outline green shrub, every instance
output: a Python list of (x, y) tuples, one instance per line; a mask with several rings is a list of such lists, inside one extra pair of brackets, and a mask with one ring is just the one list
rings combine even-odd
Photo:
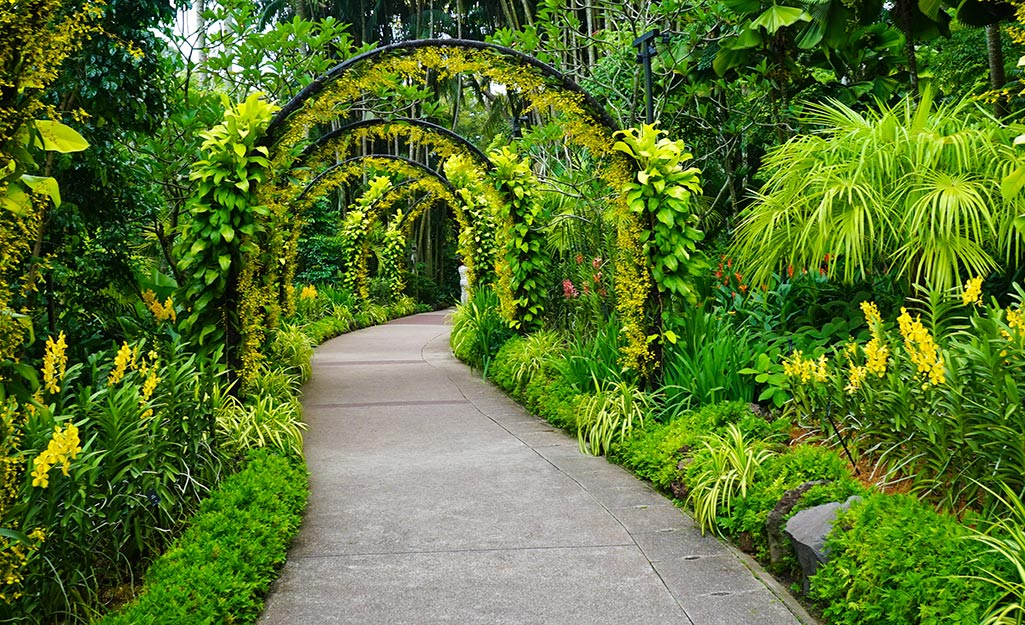
[(580, 406), (588, 397), (579, 393), (565, 381), (558, 369), (552, 365), (544, 367), (530, 379), (523, 393), (523, 397), (529, 409), (545, 419), (554, 426), (573, 431), (577, 430), (577, 415), (580, 411)]
[(745, 437), (780, 441), (784, 440), (790, 425), (782, 419), (769, 422), (753, 414), (745, 402), (727, 402), (707, 406), (673, 416), (666, 424), (652, 421), (614, 449), (610, 458), (630, 469), (659, 488), (665, 490), (682, 476), (677, 466), (684, 456), (696, 451), (703, 436), (713, 432), (721, 432), (728, 424), (736, 423)]
[(737, 501), (732, 515), (719, 519), (720, 526), (732, 535), (748, 534), (758, 555), (765, 556), (766, 546), (765, 523), (769, 513), (786, 492), (810, 481), (826, 480), (830, 483), (813, 487), (801, 497), (799, 504), (792, 509), (791, 514), (804, 508), (832, 501), (843, 501), (854, 494), (864, 494), (867, 490), (851, 476), (848, 464), (835, 450), (815, 445), (798, 445), (768, 459), (761, 466), (747, 496)]
[(284, 324), (274, 333), (274, 337), (270, 345), (270, 356), (273, 362), (284, 367), (298, 375), (301, 383), (307, 381), (312, 372), (310, 360), (313, 354), (313, 345), (309, 336), (298, 327)]
[(827, 542), (831, 555), (829, 561), (811, 578), (810, 595), (823, 604), (823, 614), (831, 625), (977, 625), (987, 607), (1003, 593), (980, 580), (968, 578), (979, 570), (999, 570), (1002, 565), (992, 554), (986, 554), (981, 545), (964, 539), (970, 532), (954, 518), (940, 514), (911, 496), (871, 494), (840, 515)]
[(467, 303), (459, 306), (453, 316), (453, 325), (451, 335), (451, 343), (455, 356), (473, 367), (486, 371), (490, 363), (502, 345), (513, 335), (513, 331), (501, 316), (499, 310), (499, 300), (492, 290), (487, 288), (478, 288)]
[(223, 481), (200, 506), (200, 510), (181, 537), (149, 569), (140, 595), (130, 604), (98, 621), (98, 625), (177, 625), (183, 623), (254, 623), (262, 610), (263, 598), (276, 576), (277, 569), (284, 563), (288, 546), (298, 530), (307, 495), (307, 474), (301, 462), (264, 451), (251, 453), (243, 470)]

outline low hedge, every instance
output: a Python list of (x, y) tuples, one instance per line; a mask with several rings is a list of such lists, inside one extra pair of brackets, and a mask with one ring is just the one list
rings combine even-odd
[(99, 620), (97, 625), (129, 625), (253, 623), (261, 613), (264, 597), (286, 557), (287, 550), (300, 525), (308, 488), (306, 469), (300, 458), (287, 458), (262, 449), (249, 454), (242, 470), (224, 480), (201, 505), (190, 525), (168, 550), (150, 566), (140, 595), (121, 609)]
[[(839, 518), (828, 541), (832, 559), (811, 578), (810, 595), (829, 625), (978, 625), (986, 609), (1001, 597), (998, 589), (975, 576), (993, 574), (1014, 579), (1008, 565), (969, 537), (973, 531), (953, 517), (939, 513), (913, 496), (875, 493), (852, 477), (848, 463), (836, 450), (814, 445), (786, 445), (790, 426), (784, 418), (772, 422), (752, 413), (745, 402), (728, 402), (682, 412), (663, 424), (652, 418), (609, 452), (609, 460), (622, 464), (660, 489), (685, 497), (689, 481), (706, 460), (705, 436), (723, 432), (727, 425), (735, 423), (749, 444), (777, 452), (761, 463), (745, 497), (736, 496), (729, 511), (720, 507), (715, 521), (717, 530), (764, 560), (768, 556), (765, 520), (785, 492), (817, 479), (825, 482), (806, 491), (791, 512), (830, 501), (845, 501), (852, 493), (864, 498)], [(587, 398), (566, 381), (555, 364), (559, 354), (550, 354), (546, 364), (534, 369), (529, 376), (521, 376), (526, 337), (513, 337), (497, 352), (488, 372), (492, 380), (525, 406), (553, 424), (575, 432), (575, 405)], [(772, 567), (781, 573), (796, 574), (796, 560), (790, 555)]]

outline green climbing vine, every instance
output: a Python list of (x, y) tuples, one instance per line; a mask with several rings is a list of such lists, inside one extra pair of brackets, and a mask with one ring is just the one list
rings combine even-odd
[[(540, 229), (542, 222), (542, 207), (535, 195), (538, 183), (526, 161), (507, 147), (491, 153), (491, 159), (495, 166), (492, 177), (495, 187), (505, 198), (502, 214), (504, 237), (504, 261), (508, 271), (508, 293), (513, 305), (512, 314), (509, 318), (512, 326), (526, 332), (534, 331), (540, 328), (544, 311), (544, 301), (547, 295), (543, 280), (546, 274), (547, 260), (542, 251), (544, 236)], [(499, 283), (502, 292), (502, 282), (500, 278)], [(504, 305), (503, 312), (509, 312)]]
[[(625, 322), (639, 324), (638, 309), (646, 299), (655, 310), (647, 310), (643, 317), (660, 326), (641, 333), (637, 327), (627, 328), (628, 343), (623, 352), (629, 361), (640, 365), (638, 370), (646, 374), (657, 364), (658, 352), (652, 353), (651, 348), (658, 350), (663, 341), (675, 342), (676, 338), (672, 331), (661, 332), (661, 326), (669, 320), (672, 313), (664, 306), (664, 296), (675, 297), (691, 304), (696, 299), (695, 280), (708, 266), (696, 248), (705, 235), (697, 228), (698, 218), (691, 198), (701, 191), (699, 169), (684, 166), (692, 157), (682, 142), (670, 140), (652, 124), (617, 132), (613, 149), (626, 155), (636, 164), (636, 175), (621, 186), (626, 213), (620, 217), (628, 223), (621, 224), (619, 241), (622, 253), (627, 257), (619, 281), (634, 279), (634, 285), (628, 282), (620, 296), (620, 310)], [(637, 284), (652, 284), (657, 288), (653, 298), (637, 288)], [(649, 268), (651, 282), (637, 279), (640, 267)]]
[(489, 196), (480, 168), (464, 156), (456, 155), (446, 161), (444, 167), (445, 176), (456, 189), (455, 200), (460, 205), (465, 216), (465, 224), (461, 224), (458, 242), (459, 253), (467, 269), (468, 284), (471, 289), (477, 284), (490, 285), (496, 282), (495, 265), (497, 252), (496, 235), (497, 225), (495, 219), (494, 199)]
[(369, 270), (368, 265), (370, 228), (376, 214), (376, 204), (392, 187), (391, 178), (379, 176), (370, 181), (367, 191), (353, 203), (343, 221), (340, 234), (342, 257), (346, 268), (342, 276), (342, 285), (364, 301), (369, 300)]
[(400, 209), (388, 224), (383, 235), (383, 241), (379, 256), (378, 277), (382, 279), (388, 284), (390, 296), (393, 301), (400, 297), (405, 287), (404, 275), (404, 260), (406, 249), (406, 238), (403, 232), (403, 215)]
[(259, 324), (259, 320), (241, 318), (239, 311), (241, 294), (240, 279), (247, 261), (258, 256), (260, 238), (267, 230), (265, 219), (271, 212), (255, 199), (256, 185), (264, 180), (269, 166), (267, 148), (256, 144), (277, 108), (255, 94), (239, 105), (229, 106), (225, 99), (226, 112), (222, 123), (203, 134), (203, 158), (195, 163), (190, 178), (198, 182), (198, 189), (189, 204), (188, 218), (182, 222), (179, 251), (181, 273), (190, 279), (180, 287), (179, 301), (191, 302), (191, 309), (181, 322), (181, 329), (199, 349), (214, 353), (220, 350), (231, 368), (237, 371), (245, 368), (246, 351), (239, 348), (242, 334), (248, 325)]

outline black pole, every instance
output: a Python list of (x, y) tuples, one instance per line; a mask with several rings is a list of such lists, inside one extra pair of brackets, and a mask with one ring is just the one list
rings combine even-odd
[(651, 60), (656, 54), (654, 43), (655, 39), (660, 35), (658, 28), (648, 32), (634, 40), (633, 46), (638, 48), (637, 62), (643, 64), (645, 76), (645, 100), (646, 122), (648, 125), (654, 123), (653, 99), (652, 90), (652, 73)]

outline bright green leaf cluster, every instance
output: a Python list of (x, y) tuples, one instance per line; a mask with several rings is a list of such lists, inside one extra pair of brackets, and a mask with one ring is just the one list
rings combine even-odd
[(705, 265), (697, 249), (697, 243), (703, 239), (704, 233), (697, 228), (698, 216), (693, 209), (692, 196), (701, 192), (699, 169), (683, 165), (692, 158), (681, 143), (661, 136), (665, 133), (651, 125), (646, 125), (617, 133), (614, 149), (634, 159), (638, 168), (635, 180), (626, 184), (623, 190), (630, 209), (634, 213), (648, 216), (649, 227), (641, 232), (641, 242), (652, 267), (652, 275), (660, 292), (681, 296), (690, 300), (695, 297), (694, 280), (704, 269)]
[(190, 334), (194, 343), (204, 349), (213, 349), (229, 335), (229, 326), (238, 329), (238, 282), (246, 257), (260, 251), (253, 238), (265, 230), (262, 220), (270, 215), (269, 209), (255, 202), (255, 186), (264, 180), (269, 166), (267, 148), (258, 144), (276, 109), (255, 93), (243, 103), (226, 109), (223, 123), (202, 134), (204, 158), (195, 163), (190, 178), (198, 182), (198, 190), (189, 205), (189, 215), (182, 225), (180, 243), (180, 270), (189, 280), (181, 287), (183, 292), (177, 299), (191, 303), (192, 309), (182, 322), (182, 330)]
[(495, 167), (492, 175), (495, 186), (504, 197), (506, 201), (502, 215), (507, 233), (505, 249), (505, 260), (511, 272), (510, 288), (516, 307), (515, 318), (512, 325), (527, 332), (540, 329), (547, 295), (543, 280), (547, 272), (547, 259), (541, 251), (545, 237), (541, 230), (543, 206), (536, 199), (537, 182), (527, 162), (506, 146), (490, 155)]

